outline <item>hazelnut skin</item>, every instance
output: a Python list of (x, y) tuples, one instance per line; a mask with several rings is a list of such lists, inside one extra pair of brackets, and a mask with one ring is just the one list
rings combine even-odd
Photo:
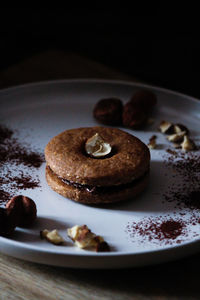
[(152, 111), (153, 107), (157, 104), (157, 98), (155, 94), (149, 90), (138, 90), (132, 97), (129, 102), (130, 102), (136, 107), (140, 108), (148, 113)]
[(6, 204), (6, 211), (7, 215), (12, 221), (12, 223), (15, 223), (15, 227), (19, 225), (21, 219), (22, 209), (22, 203), (21, 196), (13, 196)]
[(95, 119), (101, 123), (109, 125), (120, 125), (122, 122), (122, 117), (123, 105), (121, 100), (116, 98), (105, 98), (107, 99), (102, 99), (98, 101), (93, 110), (93, 115)]
[(0, 208), (0, 236), (2, 236), (6, 237), (10, 235), (14, 232), (16, 225), (16, 220), (17, 219), (13, 218), (13, 215), (9, 215), (7, 214), (7, 210), (3, 208)]
[(10, 199), (6, 205), (6, 209), (8, 210), (9, 214), (11, 214), (15, 215), (15, 213), (17, 214), (18, 218), (18, 222), (17, 226), (26, 227), (27, 227), (31, 226), (34, 222), (37, 216), (37, 210), (36, 205), (34, 201), (28, 197), (20, 195), (19, 195)]
[(136, 129), (140, 128), (146, 124), (148, 117), (147, 113), (145, 111), (138, 107), (134, 107), (136, 106), (130, 102), (129, 102), (124, 105), (123, 116), (123, 126), (131, 128)]

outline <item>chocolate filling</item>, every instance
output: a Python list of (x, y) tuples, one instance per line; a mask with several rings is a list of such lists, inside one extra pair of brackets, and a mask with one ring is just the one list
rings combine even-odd
[(149, 172), (149, 169), (148, 171), (144, 173), (144, 175), (134, 180), (129, 183), (119, 185), (107, 186), (92, 186), (85, 184), (84, 185), (76, 182), (65, 179), (55, 174), (49, 166), (48, 165), (49, 170), (56, 176), (64, 183), (68, 185), (72, 186), (80, 190), (85, 190), (90, 193), (94, 194), (118, 192), (127, 188), (133, 187), (136, 184), (144, 178)]

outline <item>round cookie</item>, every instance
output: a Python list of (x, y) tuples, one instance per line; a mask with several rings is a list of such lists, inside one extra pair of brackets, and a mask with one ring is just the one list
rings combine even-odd
[[(46, 173), (47, 182), (52, 189), (65, 197), (84, 203), (110, 203), (129, 199), (137, 195), (144, 190), (148, 180), (149, 167), (150, 161), (150, 155), (148, 147), (137, 138), (121, 130), (115, 128), (97, 127), (89, 127), (87, 128), (79, 128), (64, 131), (50, 140), (45, 149), (45, 156), (47, 164)], [(85, 151), (85, 143), (90, 138), (97, 133), (100, 135), (106, 143), (110, 144), (112, 148), (110, 155), (103, 158), (91, 158)]]
[[(148, 147), (136, 137), (116, 128), (98, 127), (78, 128), (64, 131), (50, 140), (45, 149), (45, 158), (48, 166), (59, 176), (65, 179), (82, 184), (86, 184), (94, 186), (98, 185), (101, 186), (124, 184), (130, 182), (144, 174), (149, 169), (150, 155)], [(112, 148), (112, 155), (107, 158), (99, 159), (91, 158), (85, 153), (84, 146), (87, 140), (96, 133), (99, 133), (103, 140), (110, 144)]]

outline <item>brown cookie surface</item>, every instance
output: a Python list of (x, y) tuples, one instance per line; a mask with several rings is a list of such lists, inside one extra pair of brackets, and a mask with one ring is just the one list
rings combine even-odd
[[(50, 140), (45, 149), (45, 156), (47, 164), (55, 174), (65, 179), (82, 184), (85, 184), (95, 186), (109, 186), (129, 183), (130, 182), (144, 175), (149, 169), (150, 155), (148, 147), (136, 137), (116, 128), (98, 127), (78, 128), (64, 131)], [(86, 154), (84, 147), (87, 140), (92, 137), (95, 133), (99, 133), (103, 140), (112, 146), (112, 151), (109, 157), (98, 159), (90, 157)]]
[(105, 204), (119, 202), (129, 200), (134, 198), (142, 192), (146, 187), (148, 183), (149, 171), (143, 176), (141, 178), (126, 185), (114, 186), (108, 188), (106, 187), (100, 187), (96, 190), (90, 190), (87, 186), (80, 188), (71, 184), (67, 184), (65, 183), (53, 173), (49, 167), (46, 167), (46, 179), (48, 184), (54, 191), (63, 196), (67, 198), (72, 199), (77, 202), (87, 204)]

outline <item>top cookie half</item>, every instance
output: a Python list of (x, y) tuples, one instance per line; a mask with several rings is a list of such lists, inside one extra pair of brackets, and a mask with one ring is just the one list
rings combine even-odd
[[(59, 134), (50, 140), (45, 149), (45, 157), (47, 164), (57, 176), (61, 177), (68, 180), (82, 184), (97, 186), (108, 186), (128, 183), (143, 176), (149, 169), (150, 159), (150, 155), (148, 147), (144, 143), (134, 136), (116, 128), (98, 127), (79, 128), (67, 130)], [(90, 138), (97, 133), (102, 137), (105, 142), (110, 144), (112, 148), (112, 152), (109, 157), (101, 158), (95, 158), (89, 157), (85, 151), (85, 143)]]

